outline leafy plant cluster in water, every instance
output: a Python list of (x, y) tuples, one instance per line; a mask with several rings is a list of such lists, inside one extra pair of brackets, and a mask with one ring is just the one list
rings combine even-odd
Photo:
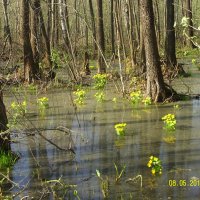
[(120, 136), (125, 134), (125, 129), (127, 125), (126, 123), (121, 123), (117, 124), (114, 126), (117, 134), (118, 135)]
[(151, 173), (154, 175), (158, 174), (162, 174), (162, 166), (161, 161), (158, 157), (152, 156), (151, 156), (147, 164), (148, 167), (151, 168)]
[(93, 76), (94, 82), (94, 88), (99, 90), (103, 90), (105, 88), (107, 81), (107, 76), (108, 78), (107, 74), (97, 74)]
[(168, 114), (164, 116), (163, 115), (162, 119), (165, 125), (164, 128), (165, 129), (168, 131), (174, 131), (176, 128), (176, 119), (174, 114)]
[(130, 98), (131, 102), (133, 105), (137, 104), (141, 102), (146, 105), (151, 105), (152, 103), (151, 98), (149, 97), (145, 97), (144, 99), (140, 90), (136, 90), (138, 91), (134, 91), (130, 93)]
[(18, 102), (12, 102), (11, 105), (11, 110), (13, 118), (12, 123), (10, 123), (9, 122), (8, 127), (11, 127), (17, 124), (17, 120), (21, 117), (23, 117), (27, 111), (27, 101), (24, 101), (20, 103)]
[(74, 93), (76, 97), (74, 101), (75, 103), (75, 104), (79, 105), (83, 105), (84, 103), (84, 101), (86, 97), (86, 91), (83, 89), (77, 89), (77, 90), (72, 93)]
[(101, 92), (96, 92), (95, 95), (94, 95), (98, 103), (99, 102), (103, 102), (105, 99), (105, 95), (103, 91), (99, 91)]
[(39, 109), (43, 110), (49, 107), (49, 99), (46, 97), (40, 97), (42, 98), (38, 98), (37, 101), (39, 108)]

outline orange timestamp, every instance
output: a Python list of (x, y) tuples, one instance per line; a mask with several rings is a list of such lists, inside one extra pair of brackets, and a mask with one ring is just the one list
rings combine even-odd
[(171, 179), (168, 181), (168, 185), (171, 187), (189, 187), (187, 186), (192, 187), (198, 187), (196, 186), (200, 187), (200, 180), (198, 179), (184, 180), (185, 179), (179, 180), (175, 180)]

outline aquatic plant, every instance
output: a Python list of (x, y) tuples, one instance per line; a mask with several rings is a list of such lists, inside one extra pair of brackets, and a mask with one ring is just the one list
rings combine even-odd
[(42, 98), (38, 98), (37, 101), (39, 108), (39, 109), (43, 110), (49, 107), (49, 99), (46, 97), (40, 97)]
[(119, 182), (122, 176), (125, 171), (126, 167), (126, 165), (123, 166), (120, 172), (119, 171), (117, 166), (114, 162), (115, 171), (116, 169), (115, 181), (116, 183), (120, 183)]
[(162, 166), (161, 161), (158, 157), (152, 156), (151, 156), (147, 164), (148, 167), (151, 168), (151, 173), (154, 175), (158, 174), (162, 174)]
[(176, 128), (176, 119), (174, 114), (168, 114), (164, 116), (163, 115), (162, 119), (165, 125), (164, 128), (165, 129), (169, 131), (174, 131)]
[(141, 92), (139, 89), (138, 91), (134, 91), (130, 93), (130, 99), (132, 104), (136, 104), (140, 102), (142, 98)]
[(75, 189), (73, 193), (75, 197), (79, 200), (80, 200), (80, 198), (78, 194), (78, 191), (76, 190)]
[(98, 103), (99, 102), (103, 102), (105, 99), (105, 95), (103, 91), (101, 92), (94, 93), (96, 94), (94, 95)]
[(84, 103), (84, 101), (86, 97), (86, 91), (82, 89), (78, 89), (74, 92), (72, 92), (76, 95), (76, 99), (74, 99), (75, 104), (79, 105), (83, 105)]
[(118, 135), (120, 136), (125, 134), (125, 128), (127, 124), (125, 123), (121, 123), (117, 124), (114, 126), (117, 134)]
[(20, 103), (16, 102), (12, 102), (10, 108), (11, 106), (12, 118), (12, 122), (10, 122), (6, 125), (10, 128), (11, 128), (17, 124), (18, 119), (24, 116), (27, 111), (27, 103), (28, 102), (24, 101)]
[(94, 88), (100, 90), (104, 89), (107, 82), (107, 76), (108, 78), (107, 74), (97, 74), (93, 76), (94, 82), (95, 80), (94, 87)]
[(101, 188), (103, 196), (103, 198), (108, 198), (109, 196), (109, 183), (107, 175), (106, 178), (104, 178), (102, 177), (100, 172), (98, 171), (100, 170), (96, 170), (97, 177), (99, 178), (101, 184)]
[(9, 151), (10, 152), (6, 152), (1, 150), (0, 153), (0, 169), (3, 169), (12, 167), (16, 162), (18, 158), (18, 156)]
[(142, 102), (143, 103), (146, 105), (151, 105), (152, 103), (152, 101), (150, 97), (147, 97), (143, 99)]

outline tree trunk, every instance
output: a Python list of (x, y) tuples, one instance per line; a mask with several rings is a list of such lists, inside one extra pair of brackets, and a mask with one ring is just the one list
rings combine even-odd
[(7, 126), (8, 122), (6, 112), (5, 106), (3, 102), (3, 96), (1, 88), (1, 84), (0, 86), (0, 134), (1, 132), (0, 137), (0, 150), (2, 150), (8, 152), (10, 149), (11, 151), (10, 142), (10, 134), (8, 133), (2, 133), (7, 130)]
[(111, 0), (111, 6), (110, 19), (111, 33), (111, 44), (112, 54), (115, 55), (115, 40), (114, 25), (114, 7), (113, 2), (114, 4), (113, 0)]
[(12, 41), (10, 29), (8, 17), (7, 7), (8, 3), (7, 0), (2, 0), (3, 5), (4, 17), (4, 24), (5, 22), (4, 29), (4, 37), (7, 41), (7, 38), (9, 43), (11, 50), (12, 48)]
[(186, 42), (188, 43), (186, 44), (190, 47), (195, 48), (195, 46), (191, 40), (191, 39), (194, 35), (193, 27), (192, 14), (192, 0), (186, 0), (185, 4), (186, 8), (185, 7), (186, 11), (186, 16), (189, 20), (188, 33), (188, 37), (189, 37)]
[(46, 50), (46, 54), (45, 56), (46, 60), (46, 64), (49, 69), (53, 69), (52, 68), (51, 53), (50, 40), (47, 33), (45, 26), (43, 15), (41, 8), (40, 0), (38, 0), (38, 7), (36, 9), (38, 10), (39, 14), (40, 21), (41, 25), (41, 28), (45, 43)]
[(103, 13), (103, 4), (102, 0), (97, 0), (97, 25), (98, 41), (98, 71), (100, 73), (105, 73), (106, 71), (106, 67), (103, 57), (105, 50), (105, 45), (104, 30)]
[(39, 59), (38, 42), (38, 34), (39, 18), (39, 9), (38, 11), (39, 4), (39, 0), (34, 0), (32, 7), (33, 9), (31, 15), (31, 44), (33, 55), (34, 64), (33, 73), (32, 71), (34, 79), (38, 79), (40, 78), (39, 71)]
[(93, 55), (94, 59), (96, 56), (96, 52), (98, 48), (97, 47), (96, 41), (97, 43), (96, 31), (95, 18), (93, 6), (92, 0), (89, 0), (89, 5), (91, 20), (92, 31), (93, 39), (94, 51)]
[(32, 76), (31, 78), (32, 72), (32, 68), (33, 70), (34, 66), (33, 54), (30, 41), (30, 34), (29, 17), (29, 2), (26, 0), (22, 0), (22, 38), (23, 42), (24, 60), (24, 80), (26, 83), (30, 83)]
[(156, 37), (154, 22), (154, 16), (153, 9), (152, 0), (141, 0), (140, 3), (140, 10), (142, 17), (142, 22), (144, 42), (145, 52), (146, 57), (147, 75), (147, 95), (155, 102), (161, 102), (163, 101), (171, 95), (170, 92), (165, 86), (161, 69), (159, 58), (158, 48), (157, 44)]
[(176, 44), (175, 37), (174, 19), (174, 0), (167, 0), (166, 3), (166, 27), (165, 50), (165, 54), (167, 65), (168, 66), (176, 66), (177, 62), (176, 57), (176, 47), (175, 42)]

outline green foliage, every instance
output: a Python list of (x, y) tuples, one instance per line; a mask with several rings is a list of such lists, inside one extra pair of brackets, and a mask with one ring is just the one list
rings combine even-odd
[(162, 174), (162, 167), (161, 160), (158, 158), (154, 156), (151, 156), (147, 164), (148, 167), (151, 168), (151, 173), (154, 175), (158, 174)]
[(29, 84), (27, 87), (28, 91), (32, 94), (36, 94), (37, 92), (38, 87), (34, 84)]
[(126, 166), (125, 164), (119, 173), (119, 171), (117, 166), (114, 162), (114, 166), (116, 171), (115, 181), (117, 184), (120, 180), (122, 176), (125, 171), (126, 167)]
[(19, 157), (13, 154), (13, 153), (9, 151), (9, 152), (0, 151), (0, 169), (3, 169), (12, 167), (16, 162), (18, 158)]
[(8, 127), (11, 128), (17, 124), (18, 119), (24, 116), (27, 111), (27, 103), (28, 102), (24, 101), (20, 103), (16, 102), (12, 102), (10, 108), (11, 106), (12, 118), (12, 122), (8, 124)]
[(101, 184), (101, 188), (103, 196), (103, 198), (108, 198), (109, 196), (109, 184), (108, 177), (104, 178), (102, 177), (100, 172), (98, 171), (100, 170), (96, 170), (97, 177), (99, 178)]
[(51, 60), (53, 64), (54, 67), (61, 68), (62, 64), (59, 52), (57, 51), (59, 50), (53, 49), (52, 48), (51, 55)]
[(91, 70), (96, 70), (98, 68), (96, 66), (92, 65), (90, 65), (89, 68)]
[(174, 131), (176, 128), (176, 119), (174, 114), (168, 114), (164, 116), (163, 115), (162, 119), (165, 125), (165, 127), (164, 128), (169, 131)]
[(130, 99), (132, 104), (137, 104), (141, 101), (142, 97), (141, 92), (139, 89), (138, 91), (134, 91), (130, 93)]
[(82, 89), (78, 89), (74, 92), (72, 92), (76, 95), (76, 99), (74, 100), (75, 104), (79, 105), (83, 105), (84, 103), (84, 101), (86, 97), (86, 91)]
[(107, 81), (107, 76), (108, 78), (107, 74), (97, 74), (93, 76), (94, 82), (95, 80), (94, 87), (96, 89), (101, 90), (105, 88)]
[(142, 102), (143, 103), (146, 105), (151, 105), (152, 103), (151, 98), (149, 97), (147, 97), (143, 99)]
[(73, 193), (75, 197), (79, 200), (80, 200), (80, 198), (78, 194), (78, 191), (76, 190), (75, 189)]
[(40, 110), (44, 110), (48, 108), (49, 106), (49, 99), (46, 97), (40, 97), (42, 98), (38, 98), (37, 101), (38, 105)]
[(121, 123), (117, 124), (114, 126), (117, 134), (118, 135), (120, 136), (125, 134), (125, 127), (128, 125), (125, 123)]
[(96, 94), (94, 95), (98, 103), (99, 102), (103, 102), (105, 100), (105, 96), (104, 92), (101, 91), (101, 92), (94, 93)]

